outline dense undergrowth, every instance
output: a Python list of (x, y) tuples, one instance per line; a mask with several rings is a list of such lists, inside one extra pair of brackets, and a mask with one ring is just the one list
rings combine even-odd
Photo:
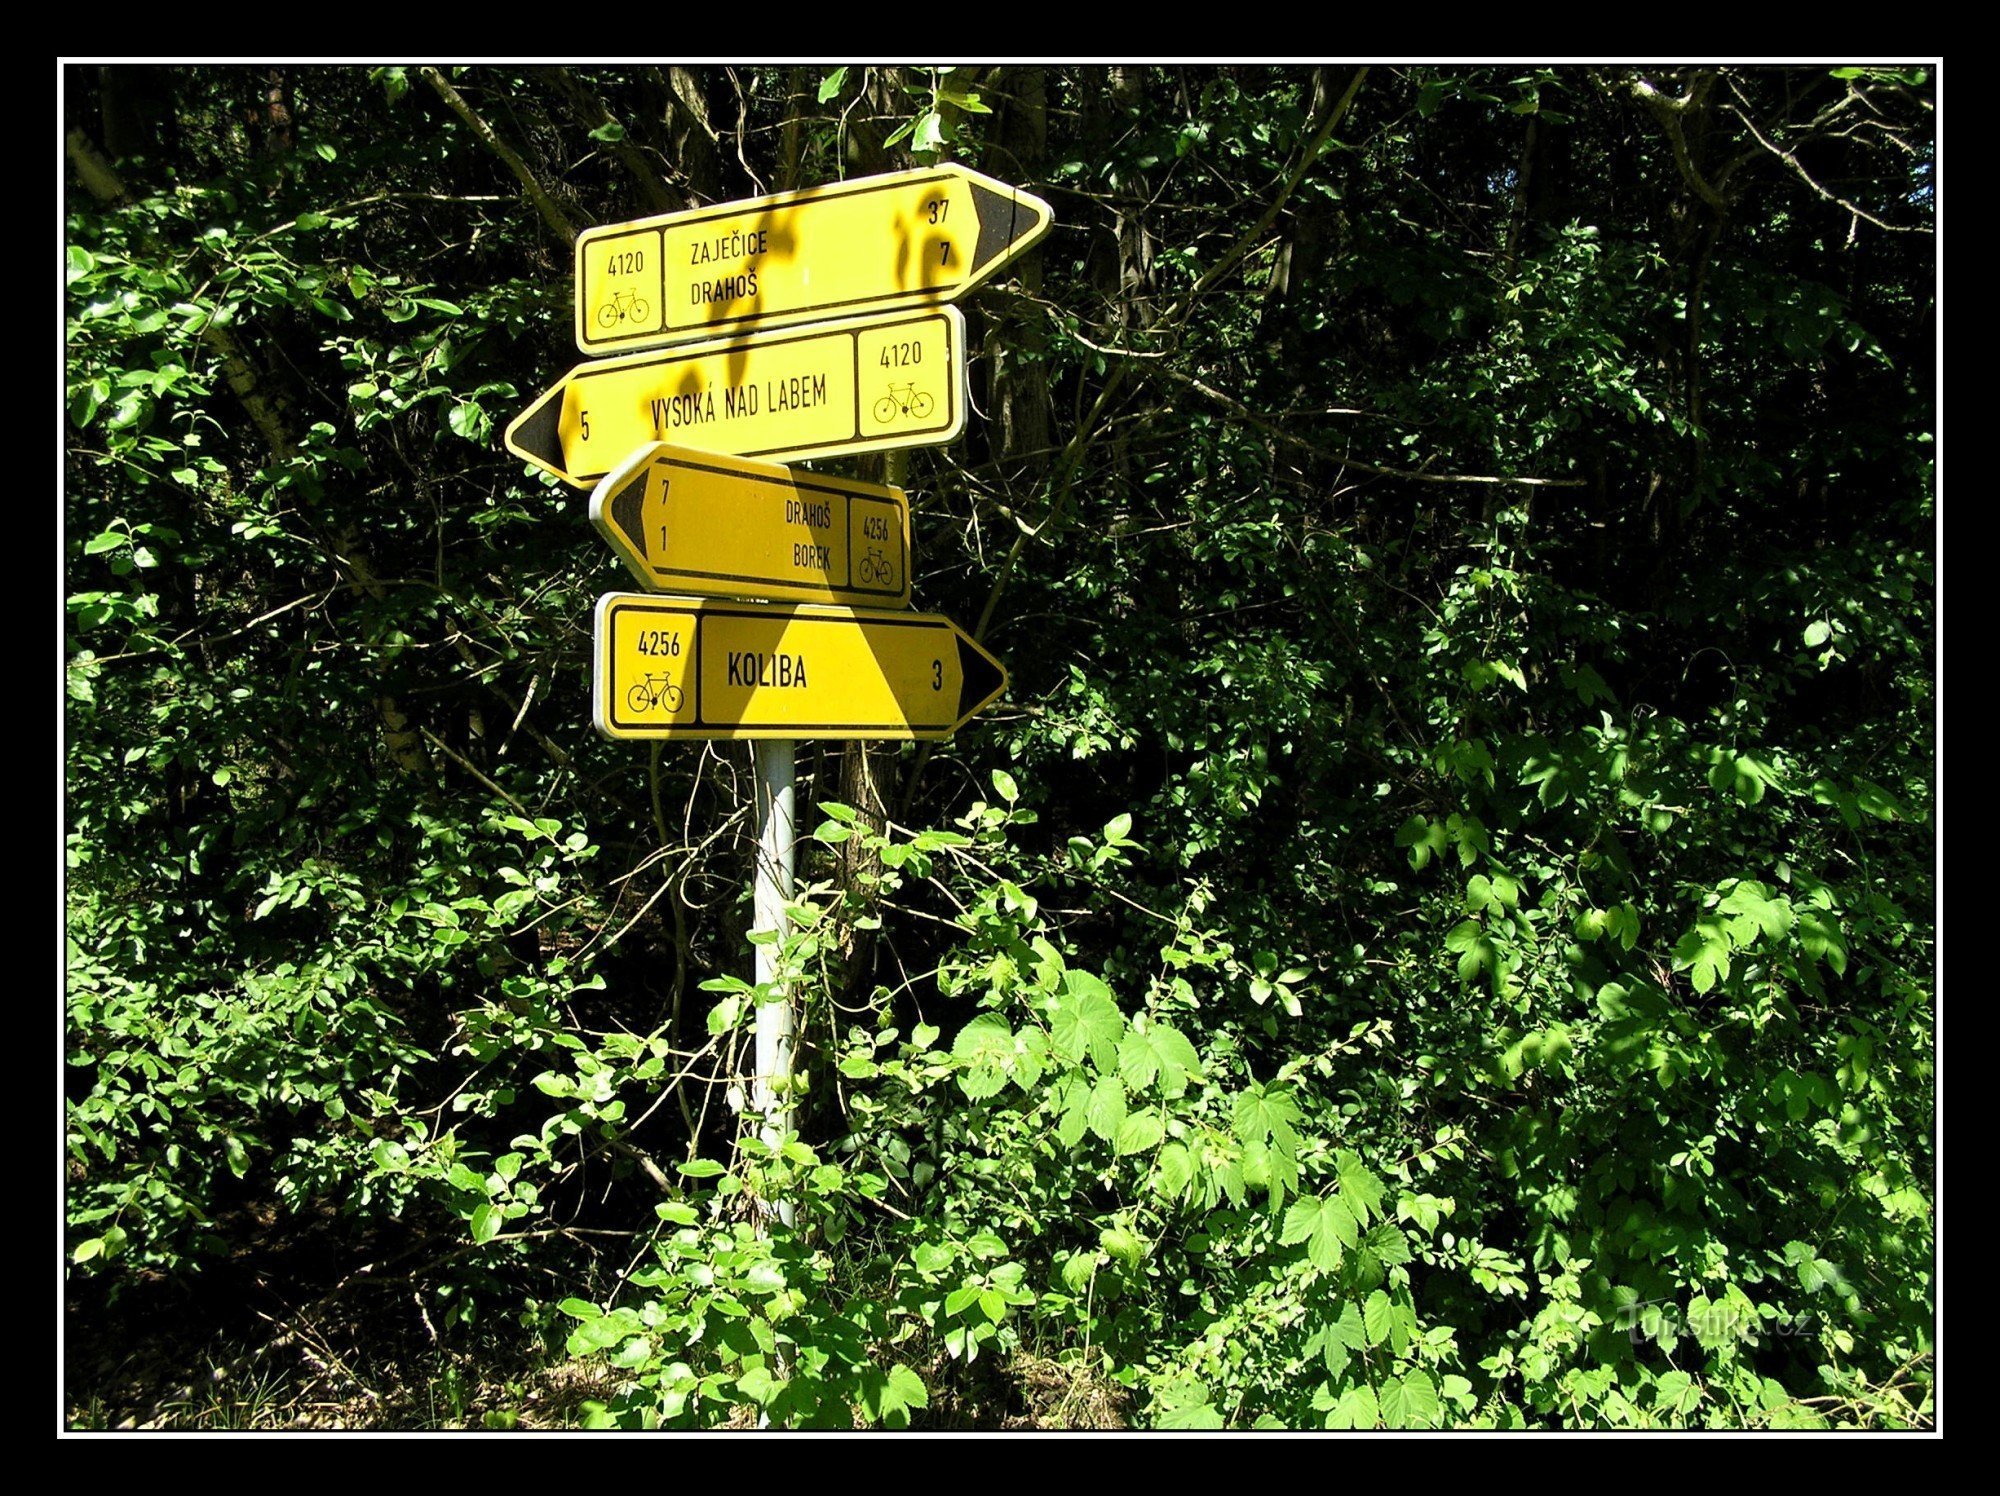
[[(158, 1309), (166, 1421), (256, 1421), (197, 1381), (277, 1362), (321, 1422), (485, 1426), (1924, 1427), (1932, 1418), (1935, 954), (1932, 82), (1889, 68), (1007, 68), (70, 69), (67, 81), (66, 1194), (73, 1421), (117, 1423), (118, 1344)], [(1010, 699), (943, 748), (802, 744), (801, 890), (781, 960), (800, 1025), (796, 1136), (767, 1149), (745, 1110), (751, 971), (742, 747), (633, 747), (589, 731), (590, 605), (625, 582), (573, 493), (505, 456), (496, 431), (571, 364), (569, 228), (948, 157), (1046, 196), (1058, 227), (1020, 272), (971, 300), (974, 423), (962, 444), (893, 459), (915, 507), (917, 605), (975, 623), (1014, 673)], [(234, 1304), (226, 1352), (189, 1328)]]

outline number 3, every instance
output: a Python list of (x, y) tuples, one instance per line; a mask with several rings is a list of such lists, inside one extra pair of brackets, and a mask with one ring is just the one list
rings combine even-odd
[(933, 676), (932, 687), (933, 691), (942, 690), (942, 669), (940, 660), (934, 659), (932, 671)]

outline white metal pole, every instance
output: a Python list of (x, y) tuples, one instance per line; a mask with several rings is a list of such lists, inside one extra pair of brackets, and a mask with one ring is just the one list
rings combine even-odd
[[(779, 948), (786, 931), (785, 908), (791, 897), (794, 878), (794, 740), (758, 740), (753, 743), (757, 848), (753, 887), (754, 930), (775, 932), (776, 941), (755, 945), (755, 981), (760, 987), (777, 979)], [(759, 1138), (775, 1150), (792, 1128), (792, 1104), (789, 1086), (793, 1049), (793, 1016), (789, 992), (777, 1000), (759, 1004), (756, 1011), (753, 1104), (760, 1118)], [(789, 1228), (795, 1219), (792, 1201), (772, 1201), (777, 1218)]]

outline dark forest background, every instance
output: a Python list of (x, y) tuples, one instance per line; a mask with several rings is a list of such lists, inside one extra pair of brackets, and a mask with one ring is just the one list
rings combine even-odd
[[(66, 1408), (72, 1426), (1078, 1426), (1923, 1427), (1933, 1408), (1936, 83), (1923, 66), (681, 67), (76, 66), (65, 69)], [(944, 746), (801, 744), (801, 895), (784, 958), (801, 1030), (796, 1138), (770, 1150), (740, 1106), (751, 1015), (746, 748), (611, 744), (590, 730), (590, 608), (628, 581), (573, 492), (504, 453), (498, 430), (571, 366), (572, 235), (588, 226), (941, 160), (968, 163), (1054, 205), (1050, 237), (970, 299), (972, 420), (959, 444), (823, 466), (905, 485), (913, 500), (917, 604), (974, 628), (1013, 671), (1010, 697)]]

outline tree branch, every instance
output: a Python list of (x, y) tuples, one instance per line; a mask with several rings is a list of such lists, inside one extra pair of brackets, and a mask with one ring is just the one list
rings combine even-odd
[(1330, 108), (1309, 142), (1298, 164), (1255, 225), (1196, 282), (1182, 302), (1160, 320), (1168, 321), (1253, 250), (1280, 214), (1324, 149), (1334, 129), (1347, 112), (1369, 72), (1365, 66), (1358, 69), (1345, 91)]
[(521, 183), (525, 191), (545, 220), (568, 244), (574, 242), (577, 232), (522, 158), (498, 136), (487, 122), (481, 118), (436, 67), (427, 65), (419, 69), (420, 75), (430, 84), (440, 97), (505, 164)]
[(533, 820), (533, 816), (527, 807), (435, 734), (427, 727), (420, 727), (421, 734), (436, 748), (471, 775), (490, 791), (504, 800), (524, 819)]
[(567, 67), (558, 66), (548, 69), (549, 75), (576, 113), (593, 132), (604, 132), (617, 138), (608, 140), (609, 148), (633, 179), (650, 213), (664, 214), (675, 211), (677, 205), (657, 171), (612, 114), (599, 95), (580, 80)]
[(1702, 74), (1687, 94), (1677, 98), (1661, 92), (1644, 79), (1635, 79), (1631, 86), (1632, 93), (1653, 114), (1669, 141), (1676, 164), (1683, 178), (1702, 200), (1720, 215), (1729, 212), (1729, 203), (1696, 169), (1688, 149), (1682, 124), (1683, 116), (1699, 105), (1712, 75)]
[[(1745, 109), (1732, 103), (1728, 109), (1739, 118), (1760, 146), (1783, 161), (1798, 177), (1822, 199), (1837, 205), (1854, 216), (1889, 232), (1927, 232), (1926, 225), (1901, 226), (1889, 223), (1841, 197), (1824, 187), (1809, 174), (1793, 153), (1767, 138), (1758, 128)], [(1731, 87), (1740, 101), (1744, 97), (1732, 79)]]
[(1574, 488), (1588, 486), (1585, 479), (1554, 479), (1462, 474), (1439, 474), (1377, 466), (1326, 450), (1292, 432), (1283, 425), (1256, 412), (1242, 402), (1194, 377), (1160, 365), (1157, 370), (1222, 405), (1239, 418), (1276, 438), (1328, 461), (1374, 475), (1438, 484)]

